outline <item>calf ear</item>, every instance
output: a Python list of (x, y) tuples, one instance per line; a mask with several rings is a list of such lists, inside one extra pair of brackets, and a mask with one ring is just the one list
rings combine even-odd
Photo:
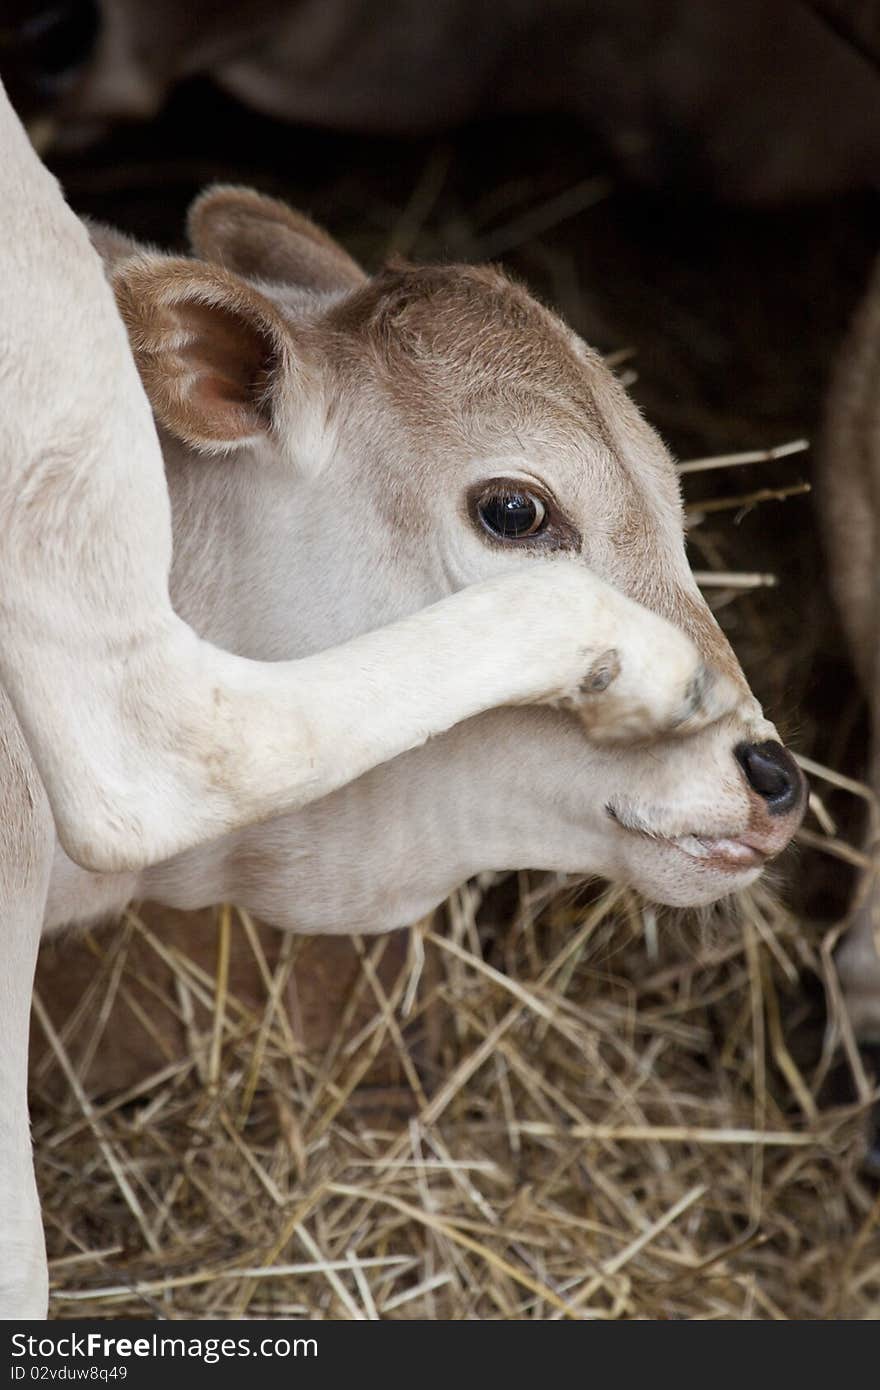
[(297, 359), (287, 325), (268, 300), (224, 270), (192, 261), (156, 256), (143, 256), (122, 261), (113, 276), (113, 286), (138, 368), (156, 417), (175, 437), (206, 453), (218, 453), (273, 437), (281, 445), (293, 436), (282, 416), (305, 387), (307, 372)]
[(301, 287), (322, 293), (356, 288), (367, 278), (363, 270), (333, 238), (304, 215), (275, 200), (245, 188), (219, 185), (207, 189), (191, 206), (188, 216), (188, 233), (193, 250), (201, 259), (217, 263), (246, 277)]
[(127, 234), (89, 217), (81, 218), (90, 237), (92, 245), (99, 255), (108, 274), (112, 271), (113, 267), (123, 260), (135, 255), (143, 255), (147, 248)]

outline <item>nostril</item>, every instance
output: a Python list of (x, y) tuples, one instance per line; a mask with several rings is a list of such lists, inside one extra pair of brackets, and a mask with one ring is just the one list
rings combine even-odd
[(795, 808), (802, 796), (803, 780), (793, 758), (782, 745), (773, 740), (757, 744), (740, 744), (735, 747), (734, 754), (741, 766), (751, 788), (765, 800), (771, 815), (783, 814)]

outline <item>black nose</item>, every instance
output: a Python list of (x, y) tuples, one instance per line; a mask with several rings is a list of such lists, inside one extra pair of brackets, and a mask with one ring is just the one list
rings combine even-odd
[(782, 745), (774, 741), (768, 741), (758, 744), (739, 744), (733, 751), (743, 770), (750, 787), (766, 801), (770, 814), (783, 815), (797, 806), (803, 795), (804, 781), (793, 758)]

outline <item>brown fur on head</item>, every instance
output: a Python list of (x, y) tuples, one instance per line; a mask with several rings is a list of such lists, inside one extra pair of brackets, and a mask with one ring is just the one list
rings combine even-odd
[(400, 387), (404, 407), (416, 405), (422, 416), (447, 410), (451, 398), (468, 424), (495, 420), (503, 412), (505, 427), (534, 428), (549, 413), (557, 430), (569, 425), (574, 439), (587, 426), (603, 434), (603, 418), (584, 371), (585, 355), (598, 362), (560, 321), (498, 267), (459, 264), (412, 266), (397, 262), (386, 266), (381, 273), (336, 305), (328, 315), (328, 324), (382, 363), (388, 388)]

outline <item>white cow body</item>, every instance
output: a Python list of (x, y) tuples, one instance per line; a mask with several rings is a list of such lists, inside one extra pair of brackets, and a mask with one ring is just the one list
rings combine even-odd
[[(8, 156), (0, 174), (0, 678), (0, 934), (0, 1313), (42, 1315), (46, 1270), (30, 1156), (25, 1090), (29, 994), (40, 930), (113, 913), (135, 895), (189, 908), (228, 898), (295, 931), (377, 931), (410, 922), (478, 870), (533, 867), (622, 879), (664, 903), (706, 903), (751, 881), (791, 837), (803, 810), (803, 788), (697, 590), (685, 558), (678, 485), (667, 453), (595, 354), (498, 272), (458, 267), (390, 270), (371, 282), (326, 235), (281, 205), (241, 190), (214, 190), (198, 202), (190, 220), (195, 260), (145, 255), (116, 233), (96, 232), (161, 433), (163, 453), (100, 262), (6, 106), (0, 105), (0, 136)], [(499, 498), (516, 513), (535, 511), (536, 531), (517, 539), (487, 526)]]

